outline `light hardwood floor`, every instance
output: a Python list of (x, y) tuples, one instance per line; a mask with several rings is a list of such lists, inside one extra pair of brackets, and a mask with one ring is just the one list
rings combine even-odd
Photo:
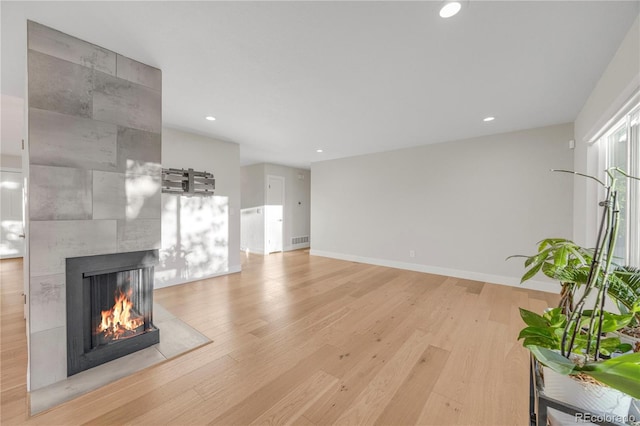
[(276, 424), (324, 425), (329, 424), (528, 425), (528, 354), (515, 339), (522, 325), (516, 308), (523, 307), (538, 311), (557, 302), (557, 296), (541, 292), (310, 256), (305, 250), (244, 259), (241, 273), (154, 291), (154, 297), (165, 308), (213, 340), (211, 344), (118, 381), (34, 417), (28, 417), (25, 381), (27, 353), (21, 294), (22, 260), (1, 260), (1, 425), (28, 424), (58, 425), (77, 424)]

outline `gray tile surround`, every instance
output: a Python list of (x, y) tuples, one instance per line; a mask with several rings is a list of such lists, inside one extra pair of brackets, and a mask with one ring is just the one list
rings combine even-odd
[[(30, 333), (30, 367), (31, 389), (33, 391), (58, 381), (64, 380), (67, 376), (66, 353), (66, 326)], [(60, 361), (65, 359), (65, 363)]]
[(123, 126), (157, 133), (161, 133), (162, 118), (161, 113), (161, 92), (102, 73), (96, 72), (93, 96), (93, 118), (97, 120), (117, 124)]
[(157, 90), (161, 90), (161, 72), (159, 69), (152, 67), (118, 54), (117, 57), (117, 71), (116, 76), (123, 79)]
[(161, 192), (160, 188), (161, 182), (161, 173), (153, 175), (148, 175), (126, 174), (125, 181), (126, 203), (126, 220), (145, 219), (161, 219)]
[(95, 69), (112, 75), (116, 75), (116, 54), (108, 50), (52, 29), (32, 21), (28, 21), (28, 48), (32, 50), (56, 57), (82, 66)]
[(37, 165), (31, 165), (29, 172), (30, 182), (29, 189), (30, 193), (29, 214), (31, 220), (79, 220), (92, 218), (92, 171), (65, 167), (56, 167)]
[(34, 333), (53, 328), (62, 327), (66, 326), (66, 309), (65, 274), (54, 274), (56, 275), (36, 276), (30, 277), (30, 332)]
[(153, 175), (140, 175), (93, 171), (93, 219), (125, 219), (129, 220), (142, 219), (161, 219), (161, 193), (160, 189), (161, 177), (160, 172)]
[(117, 158), (119, 171), (136, 174), (160, 174), (162, 169), (161, 160), (161, 134), (155, 133), (129, 128), (119, 127), (117, 137), (117, 145), (118, 151)]
[(122, 219), (126, 218), (127, 199), (125, 187), (125, 175), (120, 173), (93, 171), (93, 219)]
[(117, 252), (123, 252), (136, 251), (161, 248), (161, 219), (136, 219), (134, 220), (117, 220)]
[(30, 226), (30, 266), (31, 276), (36, 276), (65, 273), (65, 258), (70, 257), (112, 253), (116, 253), (117, 220), (69, 220), (67, 221), (31, 221)]
[(32, 390), (66, 379), (66, 301), (65, 258), (160, 248), (161, 177), (161, 71), (74, 37), (29, 21), (28, 26), (28, 57), (29, 162), (30, 270), (30, 385)]
[(112, 124), (96, 121), (91, 119), (67, 115), (45, 110), (29, 108), (29, 128), (30, 164), (34, 164), (71, 167), (96, 170), (113, 171), (118, 170), (118, 154), (117, 143), (118, 127)]
[(91, 69), (59, 59), (54, 57), (30, 50), (28, 54), (28, 75), (29, 107), (59, 112), (65, 114), (90, 118), (92, 113), (94, 73)]

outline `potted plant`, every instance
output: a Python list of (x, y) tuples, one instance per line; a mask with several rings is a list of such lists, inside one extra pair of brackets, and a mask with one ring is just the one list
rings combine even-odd
[[(521, 279), (521, 284), (540, 273), (560, 282), (561, 288), (559, 305), (564, 313), (571, 313), (573, 309), (573, 295), (580, 286), (586, 283), (589, 276), (590, 266), (593, 260), (593, 249), (586, 249), (567, 239), (559, 238), (548, 238), (538, 243), (538, 252), (533, 255), (514, 255), (507, 258), (525, 258), (525, 272)], [(640, 268), (619, 265), (612, 263), (611, 273), (609, 277), (608, 295), (617, 303), (619, 309), (624, 313), (632, 311), (640, 298)], [(640, 313), (633, 322), (632, 327), (640, 323)], [(602, 281), (602, 273), (597, 280)]]
[[(621, 368), (626, 368), (631, 365), (640, 363), (640, 353), (632, 353), (632, 344), (622, 342), (618, 336), (610, 336), (600, 340), (601, 362), (586, 362), (586, 352), (589, 340), (586, 329), (581, 330), (573, 341), (572, 356), (566, 358), (561, 355), (562, 339), (567, 322), (567, 316), (560, 307), (547, 310), (542, 316), (520, 308), (521, 317), (527, 326), (520, 332), (519, 339), (523, 339), (523, 343), (543, 365), (544, 391), (547, 396), (587, 410), (615, 415), (621, 418), (628, 414), (635, 388), (640, 387), (640, 383), (634, 381), (634, 376), (626, 377), (618, 377)], [(605, 311), (601, 333), (607, 333), (618, 330), (631, 322), (636, 313), (616, 314)], [(585, 310), (580, 322), (585, 325), (590, 320), (591, 312)], [(601, 377), (603, 382), (607, 382), (609, 387), (603, 386), (593, 378)], [(589, 350), (593, 354), (594, 350), (593, 345)]]
[[(551, 397), (581, 408), (624, 416), (628, 414), (631, 397), (640, 398), (640, 353), (631, 351), (632, 345), (622, 342), (618, 336), (611, 336), (606, 333), (617, 332), (632, 324), (640, 314), (638, 285), (639, 277), (630, 269), (617, 267), (613, 262), (613, 253), (618, 233), (619, 218), (618, 197), (616, 186), (618, 176), (631, 177), (618, 168), (607, 169), (608, 185), (593, 177), (575, 173), (595, 180), (606, 188), (606, 200), (600, 204), (604, 209), (597, 236), (596, 247), (592, 250), (586, 250), (566, 239), (553, 239), (543, 240), (536, 255), (527, 257), (525, 264), (527, 270), (523, 277), (523, 282), (540, 272), (561, 282), (563, 287), (560, 307), (540, 315), (521, 309), (521, 315), (526, 325), (519, 337), (538, 362), (544, 366), (545, 393)], [(611, 298), (623, 308), (619, 314), (605, 311), (606, 298)], [(597, 407), (593, 403), (616, 400), (622, 404)]]

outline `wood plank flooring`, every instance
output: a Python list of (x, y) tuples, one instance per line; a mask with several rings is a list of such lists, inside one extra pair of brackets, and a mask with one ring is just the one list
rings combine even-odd
[(25, 323), (22, 317), (22, 260), (0, 260), (1, 296), (1, 388), (0, 421), (2, 425), (38, 424), (45, 425), (90, 424), (94, 425), (281, 424), (314, 425), (342, 424), (423, 425), (526, 425), (528, 421), (528, 354), (516, 340), (521, 324), (517, 307), (538, 310), (557, 303), (557, 295), (503, 286), (310, 256), (307, 251), (244, 257), (243, 272), (154, 291), (154, 298), (166, 309), (213, 340), (211, 344), (118, 381), (34, 417), (27, 416)]

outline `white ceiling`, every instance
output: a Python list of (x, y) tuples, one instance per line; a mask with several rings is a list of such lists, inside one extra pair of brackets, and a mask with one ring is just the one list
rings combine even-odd
[[(96, 2), (1, 2), (2, 94), (23, 97), (26, 19), (30, 19), (157, 67), (163, 70), (163, 120), (166, 125), (240, 143), (242, 163), (269, 162), (305, 167), (317, 161), (573, 121), (639, 12), (640, 1), (574, 1), (494, 2), (470, 0), (460, 14), (447, 20), (438, 17), (440, 2)], [(496, 115), (496, 121), (484, 124), (482, 117)], [(214, 123), (203, 119), (209, 114), (218, 118)]]

